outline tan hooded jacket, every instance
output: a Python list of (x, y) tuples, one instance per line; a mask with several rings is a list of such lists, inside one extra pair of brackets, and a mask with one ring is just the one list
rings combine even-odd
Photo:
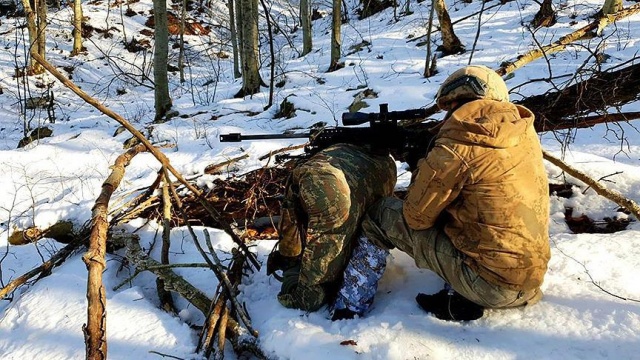
[(444, 123), (437, 136), (434, 149), (420, 161), (404, 205), (404, 216), (409, 227), (418, 230), (434, 227), (437, 220), (443, 221), (445, 233), (449, 236), (454, 246), (467, 256), (465, 260), (470, 267), (488, 282), (514, 290), (532, 290), (542, 284), (550, 255), (548, 231), (549, 211), (548, 183), (543, 163), (540, 143), (533, 127), (534, 116), (528, 109), (511, 103), (488, 100), (476, 100), (467, 103), (455, 110)]

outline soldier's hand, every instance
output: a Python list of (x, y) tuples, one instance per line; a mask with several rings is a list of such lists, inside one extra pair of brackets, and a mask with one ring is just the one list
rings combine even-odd
[(268, 276), (276, 273), (275, 272), (280, 270), (285, 271), (298, 265), (299, 263), (299, 257), (290, 257), (282, 255), (279, 250), (275, 250), (270, 253), (267, 260), (267, 268), (266, 272)]
[(299, 309), (307, 311), (316, 311), (326, 303), (326, 294), (324, 288), (319, 285), (306, 286), (298, 283), (298, 284), (289, 287), (288, 292), (280, 292), (277, 297), (279, 302), (285, 307), (290, 308)]

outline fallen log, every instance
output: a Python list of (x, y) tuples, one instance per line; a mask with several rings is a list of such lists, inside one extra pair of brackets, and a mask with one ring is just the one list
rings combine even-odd
[(538, 132), (588, 127), (601, 123), (633, 120), (639, 118), (638, 113), (634, 112), (617, 114), (588, 115), (595, 112), (605, 112), (608, 108), (620, 106), (638, 100), (640, 93), (640, 62), (618, 70), (597, 73), (588, 79), (570, 86), (560, 91), (549, 92), (541, 95), (531, 96), (516, 102), (530, 109), (536, 116), (535, 127)]
[(573, 42), (578, 40), (587, 34), (594, 31), (598, 31), (604, 27), (616, 21), (640, 12), (640, 4), (636, 4), (611, 15), (601, 16), (591, 23), (569, 34), (562, 37), (558, 40), (545, 46), (532, 50), (527, 53), (518, 56), (516, 60), (505, 62), (501, 64), (500, 68), (495, 71), (500, 75), (503, 76), (512, 72), (528, 63), (547, 55), (560, 51)]
[(62, 243), (70, 243), (74, 237), (73, 230), (73, 223), (69, 221), (60, 221), (44, 229), (34, 226), (26, 229), (14, 231), (9, 237), (9, 244), (14, 245), (22, 245), (38, 241), (43, 238), (51, 238)]

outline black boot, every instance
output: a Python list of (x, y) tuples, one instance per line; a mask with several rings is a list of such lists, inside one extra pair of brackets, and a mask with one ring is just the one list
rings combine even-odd
[(359, 315), (357, 313), (345, 308), (346, 309), (338, 309), (334, 310), (331, 317), (331, 321), (345, 320), (352, 319), (357, 315)]
[(433, 314), (439, 319), (451, 321), (467, 321), (479, 319), (484, 315), (484, 308), (465, 298), (461, 295), (451, 289), (445, 289), (433, 295), (429, 295), (421, 293), (417, 295), (416, 300), (419, 306), (424, 310)]

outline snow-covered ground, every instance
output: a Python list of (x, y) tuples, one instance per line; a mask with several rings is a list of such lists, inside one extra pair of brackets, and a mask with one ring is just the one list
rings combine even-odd
[[(211, 184), (212, 176), (202, 175), (205, 167), (246, 152), (251, 156), (234, 167), (241, 174), (266, 164), (257, 158), (265, 153), (304, 140), (280, 140), (235, 144), (219, 143), (218, 135), (229, 132), (272, 133), (309, 127), (320, 120), (334, 126), (362, 88), (373, 89), (379, 97), (365, 100), (370, 107), (361, 111), (377, 111), (380, 103), (388, 103), (391, 111), (431, 106), (439, 83), (450, 73), (468, 63), (477, 31), (478, 15), (482, 2), (447, 1), (453, 21), (466, 18), (455, 25), (455, 31), (467, 48), (467, 53), (438, 59), (438, 74), (428, 79), (422, 77), (426, 50), (414, 39), (425, 34), (429, 10), (426, 2), (410, 4), (413, 14), (394, 17), (391, 9), (360, 21), (353, 13), (355, 2), (348, 1), (351, 14), (342, 29), (345, 68), (328, 74), (330, 16), (314, 21), (314, 51), (302, 58), (289, 42), (301, 49), (301, 31), (291, 33), (294, 6), (277, 1), (270, 4), (289, 41), (280, 32), (276, 41), (277, 75), (286, 85), (275, 89), (275, 105), (266, 111), (268, 88), (250, 98), (232, 99), (242, 82), (233, 79), (231, 60), (215, 56), (221, 51), (229, 51), (219, 24), (225, 24), (226, 9), (218, 3), (209, 20), (212, 30), (208, 36), (187, 36), (187, 81), (181, 84), (177, 75), (172, 75), (171, 92), (175, 108), (182, 115), (163, 124), (153, 124), (153, 93), (149, 80), (140, 83), (149, 70), (150, 52), (128, 53), (120, 42), (148, 38), (140, 33), (153, 5), (146, 0), (129, 4), (138, 15), (121, 17), (118, 6), (106, 12), (105, 2), (85, 2), (85, 14), (94, 28), (113, 27), (111, 39), (96, 33), (85, 42), (87, 54), (70, 58), (71, 8), (51, 11), (46, 55), (57, 68), (72, 69), (72, 81), (148, 134), (154, 142), (176, 145), (164, 150), (173, 165), (186, 176), (199, 176), (200, 185)], [(246, 277), (239, 300), (245, 302), (262, 349), (274, 359), (554, 359), (636, 359), (640, 357), (640, 282), (634, 279), (640, 266), (640, 225), (634, 220), (627, 230), (612, 234), (572, 234), (564, 222), (564, 209), (568, 206), (593, 218), (620, 216), (617, 205), (581, 186), (570, 199), (551, 196), (551, 260), (544, 286), (545, 300), (528, 308), (486, 312), (482, 319), (466, 324), (441, 321), (419, 309), (413, 298), (419, 292), (437, 292), (443, 282), (428, 271), (417, 269), (408, 255), (394, 251), (371, 312), (361, 319), (330, 322), (326, 308), (311, 314), (284, 308), (275, 300), (280, 284), (262, 271)], [(0, 87), (0, 251), (1, 286), (41, 263), (64, 245), (49, 239), (23, 246), (8, 245), (7, 238), (14, 229), (36, 225), (43, 228), (60, 220), (85, 222), (116, 157), (122, 153), (127, 133), (114, 134), (119, 125), (78, 98), (49, 75), (32, 77), (27, 84), (14, 77), (14, 68), (25, 60), (23, 19), (0, 18)], [(80, 254), (75, 254), (49, 276), (17, 290), (10, 298), (0, 300), (0, 359), (75, 359), (84, 357), (83, 325), (86, 321), (86, 269)], [(203, 315), (183, 300), (178, 300), (179, 318), (158, 310), (154, 275), (142, 274), (117, 291), (112, 289), (132, 274), (133, 269), (122, 265), (122, 252), (109, 256), (104, 279), (107, 290), (107, 333), (110, 359), (158, 359), (163, 354), (187, 359), (203, 357), (195, 352), (198, 332), (188, 325), (202, 325)], [(531, 20), (539, 7), (534, 0), (511, 1), (501, 5), (495, 0), (487, 2), (472, 62), (494, 68), (539, 44), (545, 45), (589, 23), (603, 1), (554, 1), (559, 23), (532, 33), (521, 25)], [(603, 36), (583, 41), (559, 53), (526, 65), (506, 79), (514, 100), (541, 93), (552, 87), (548, 82), (530, 80), (553, 76), (555, 85), (562, 88), (577, 70), (596, 67), (591, 51), (598, 48), (609, 56), (602, 69), (639, 62), (640, 15), (633, 15), (604, 30)], [(565, 153), (565, 161), (635, 201), (640, 202), (640, 135), (632, 123), (578, 130)], [(113, 201), (151, 184), (159, 166), (150, 154), (140, 154), (132, 161)], [(172, 229), (171, 262), (203, 262), (185, 228)], [(19, 98), (44, 95), (48, 83), (56, 93), (56, 123), (48, 125), (46, 110), (28, 110), (22, 116)], [(218, 280), (206, 269), (176, 269), (208, 296), (213, 296)], [(25, 122), (51, 126), (54, 136), (16, 150)], [(126, 228), (137, 229), (144, 247), (153, 242), (160, 225), (134, 219)], [(216, 251), (224, 261), (234, 244), (224, 232), (209, 228)], [(290, 119), (274, 119), (278, 104), (285, 98), (296, 105), (297, 115)], [(540, 135), (545, 149), (560, 157), (562, 146), (553, 133)], [(253, 248), (264, 263), (274, 241), (258, 241)], [(546, 163), (550, 182), (563, 182), (561, 170)], [(371, 44), (353, 54), (350, 47), (365, 40)], [(640, 101), (623, 106), (624, 111), (640, 111)], [(330, 2), (317, 2), (320, 11), (330, 12)], [(405, 186), (410, 175), (404, 173), (397, 184)], [(266, 60), (261, 75), (268, 80)], [(150, 254), (159, 259), (158, 245)], [(170, 62), (177, 65), (177, 49)], [(201, 239), (203, 228), (195, 228)], [(229, 349), (226, 358), (235, 358)]]

